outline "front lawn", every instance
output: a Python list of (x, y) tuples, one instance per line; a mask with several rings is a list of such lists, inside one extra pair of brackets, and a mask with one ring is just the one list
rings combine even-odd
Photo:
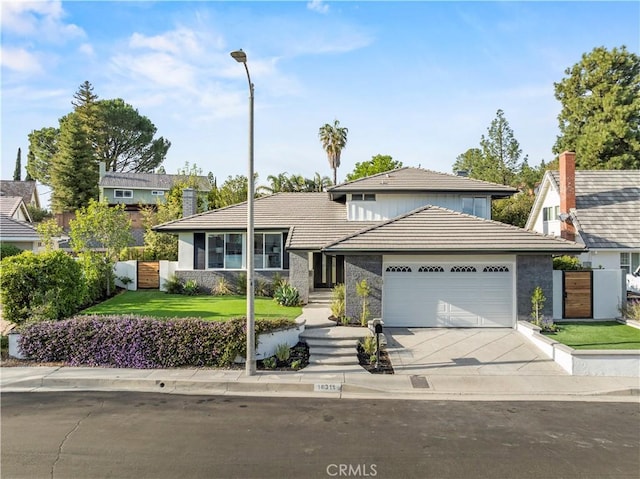
[[(82, 314), (110, 314), (127, 315), (131, 314), (159, 318), (183, 318), (188, 317), (209, 320), (223, 321), (246, 316), (246, 300), (244, 296), (190, 296), (164, 293), (156, 290), (150, 291), (128, 291), (117, 295), (104, 302), (82, 311)], [(282, 307), (270, 298), (256, 297), (254, 305), (256, 319), (273, 319), (282, 318), (293, 319), (300, 316), (302, 307)]]
[(613, 322), (587, 322), (565, 323), (557, 323), (560, 329), (557, 333), (544, 333), (549, 337), (559, 342), (576, 349), (640, 349), (640, 330), (629, 326), (611, 321)]

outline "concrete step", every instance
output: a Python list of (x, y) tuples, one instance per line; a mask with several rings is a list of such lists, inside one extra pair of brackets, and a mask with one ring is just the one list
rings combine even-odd
[(358, 340), (372, 334), (367, 328), (353, 327), (337, 327), (325, 328), (319, 328), (305, 329), (300, 335), (300, 339), (333, 339), (337, 340), (350, 339)]
[(351, 357), (341, 356), (319, 356), (311, 354), (309, 360), (309, 364), (322, 365), (358, 365), (359, 363), (356, 355), (355, 354)]
[(309, 321), (305, 323), (305, 330), (319, 328), (326, 328), (335, 327), (336, 323), (333, 321), (326, 319), (328, 320), (319, 320)]
[(303, 338), (306, 343), (310, 348), (321, 347), (351, 348), (355, 348), (357, 344), (358, 340), (356, 339), (342, 339), (320, 338)]
[(323, 347), (310, 347), (310, 355), (319, 356), (347, 356), (351, 357), (353, 356), (357, 356), (357, 351), (355, 346), (347, 348)]

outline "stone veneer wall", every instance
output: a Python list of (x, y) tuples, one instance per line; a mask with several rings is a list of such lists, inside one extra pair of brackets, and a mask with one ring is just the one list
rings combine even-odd
[(309, 298), (309, 292), (310, 288), (309, 279), (309, 267), (308, 252), (304, 251), (289, 251), (289, 281), (291, 285), (298, 289), (302, 303), (307, 305)]
[[(231, 288), (235, 288), (239, 278), (242, 274), (246, 275), (246, 271), (196, 270), (178, 270), (174, 274), (183, 281), (194, 279), (200, 287), (206, 290), (211, 290), (215, 288), (220, 278), (223, 277), (228, 281)], [(258, 282), (260, 281), (271, 282), (276, 274), (279, 274), (282, 279), (287, 279), (289, 276), (289, 271), (285, 270), (271, 271), (257, 271), (256, 269), (254, 278), (255, 282), (254, 288), (257, 290)]]
[(369, 303), (370, 319), (382, 317), (382, 255), (354, 255), (352, 256), (345, 256), (345, 280), (346, 316), (355, 320), (360, 319), (362, 309), (361, 300), (356, 293), (356, 283), (366, 279), (371, 289), (371, 293), (368, 299)]
[(542, 289), (546, 300), (542, 312), (543, 315), (548, 318), (553, 318), (553, 264), (551, 255), (518, 255), (516, 258), (516, 270), (517, 280), (516, 284), (517, 298), (517, 320), (531, 320), (531, 312), (532, 310), (531, 299), (534, 289), (539, 285)]

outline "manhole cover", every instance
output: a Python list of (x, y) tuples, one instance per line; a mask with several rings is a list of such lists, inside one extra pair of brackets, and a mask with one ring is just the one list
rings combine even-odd
[(411, 383), (413, 388), (429, 388), (429, 385), (425, 377), (421, 376), (414, 375), (410, 376)]

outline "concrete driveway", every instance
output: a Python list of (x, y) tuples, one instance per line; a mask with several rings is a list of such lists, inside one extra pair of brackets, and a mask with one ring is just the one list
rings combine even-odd
[(529, 376), (552, 375), (567, 375), (566, 372), (513, 329), (451, 329), (429, 328), (384, 328), (388, 350), (395, 374), (430, 375), (440, 374), (447, 375), (518, 375)]

